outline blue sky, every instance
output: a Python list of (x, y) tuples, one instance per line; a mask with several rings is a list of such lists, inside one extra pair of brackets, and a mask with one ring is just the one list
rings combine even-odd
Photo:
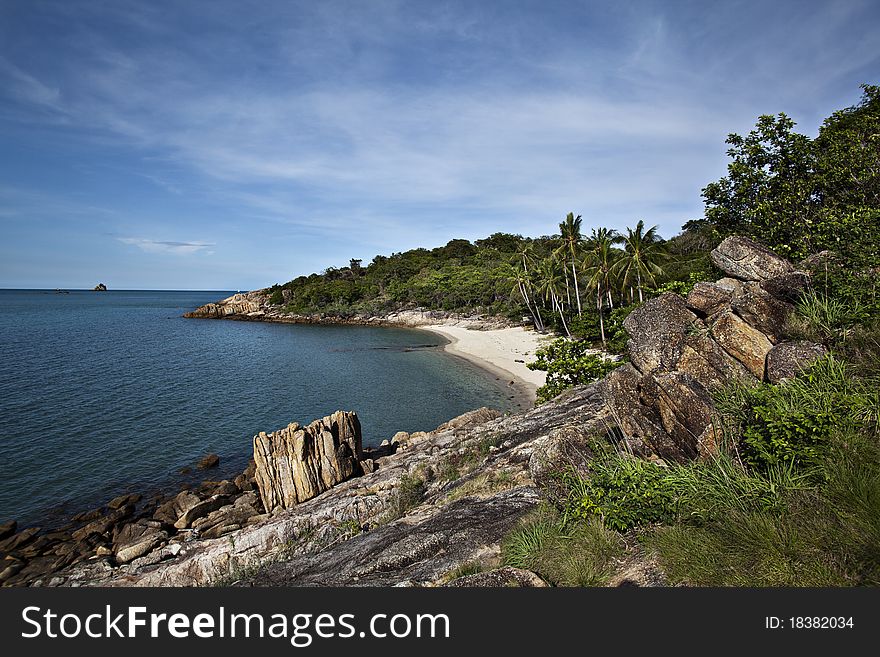
[(0, 287), (91, 287), (100, 280), (117, 289), (253, 289), (359, 258), (505, 231), (534, 236), (552, 233), (568, 211), (583, 215), (586, 226), (622, 227), (643, 219), (668, 237), (702, 211), (700, 188), (725, 173), (726, 133), (748, 131), (759, 114), (786, 111), (811, 136), (828, 113), (859, 101), (859, 83), (878, 83), (880, 2), (776, 2), (353, 1), (211, 2), (0, 0)]

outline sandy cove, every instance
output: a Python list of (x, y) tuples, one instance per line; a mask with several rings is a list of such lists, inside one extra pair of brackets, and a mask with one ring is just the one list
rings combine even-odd
[(526, 363), (534, 361), (536, 351), (553, 337), (517, 327), (483, 330), (476, 330), (461, 326), (445, 324), (436, 324), (418, 327), (441, 335), (450, 341), (444, 348), (449, 353), (464, 358), (502, 378), (510, 377), (515, 386), (527, 393), (530, 402), (534, 402), (536, 389), (546, 383), (546, 372), (527, 369)]

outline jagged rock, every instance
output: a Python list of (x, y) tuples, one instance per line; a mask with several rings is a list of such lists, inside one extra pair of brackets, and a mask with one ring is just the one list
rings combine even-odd
[(246, 469), (234, 479), (234, 483), (240, 490), (245, 492), (255, 490), (256, 485), (255, 478), (256, 465), (254, 459), (251, 458)]
[(222, 495), (229, 496), (239, 494), (240, 490), (235, 484), (227, 480), (220, 481), (203, 481), (199, 488), (200, 494), (209, 496), (214, 495)]
[(183, 490), (174, 498), (158, 506), (152, 518), (169, 525), (174, 525), (180, 517), (184, 515), (187, 511), (201, 502), (201, 497), (188, 490)]
[(239, 293), (215, 303), (209, 303), (185, 314), (184, 317), (191, 318), (210, 318), (214, 319), (237, 315), (249, 315), (253, 313), (261, 313), (265, 299), (265, 290), (258, 290), (250, 293)]
[[(686, 298), (686, 306), (704, 317), (714, 314), (728, 307), (734, 292), (737, 288), (741, 287), (741, 283), (732, 279), (722, 279), (714, 283), (710, 282), (697, 282)], [(736, 285), (727, 282), (732, 280)]]
[(690, 459), (700, 454), (700, 438), (707, 430), (711, 423), (714, 406), (710, 396), (704, 387), (688, 374), (681, 372), (670, 372), (650, 376), (648, 385), (644, 386), (643, 397), (653, 398), (650, 405), (658, 410), (664, 430), (676, 445), (674, 457)]
[(255, 478), (265, 510), (270, 513), (277, 508), (291, 508), (362, 472), (360, 461), (363, 457), (360, 424), (356, 413), (338, 411), (332, 415), (313, 422), (305, 428), (294, 422), (286, 428), (269, 434), (261, 433), (253, 439), (256, 468)]
[(713, 264), (730, 276), (743, 280), (756, 281), (777, 277), (792, 272), (794, 268), (789, 262), (766, 247), (748, 238), (736, 236), (732, 236), (724, 239), (710, 254), (710, 258)]
[(107, 503), (107, 507), (110, 509), (115, 510), (129, 504), (135, 504), (141, 500), (142, 495), (135, 493), (118, 496)]
[(93, 535), (101, 535), (106, 534), (112, 530), (119, 522), (131, 516), (134, 512), (134, 505), (128, 504), (95, 520), (72, 532), (71, 536), (76, 540), (83, 540), (88, 538)]
[(664, 431), (660, 416), (657, 410), (643, 403), (641, 396), (641, 386), (644, 376), (629, 363), (615, 369), (606, 377), (604, 391), (606, 400), (622, 434), (633, 453), (641, 455), (650, 453), (669, 454), (675, 452), (675, 445)]
[(760, 331), (750, 326), (743, 320), (730, 311), (726, 311), (714, 321), (711, 329), (713, 337), (727, 352), (738, 360), (758, 379), (763, 381), (766, 355), (773, 346), (769, 339)]
[(445, 584), (446, 587), (477, 587), (486, 588), (516, 587), (539, 588), (550, 586), (534, 572), (506, 566), (501, 568), (473, 574), (457, 578)]
[(75, 523), (83, 522), (83, 523), (92, 521), (102, 517), (106, 513), (106, 509), (104, 507), (79, 513), (73, 516), (71, 520)]
[(784, 337), (789, 317), (794, 309), (792, 305), (769, 294), (758, 282), (745, 282), (732, 296), (731, 307), (737, 315), (752, 327), (764, 333), (771, 342), (775, 344)]
[(651, 300), (628, 315), (624, 322), (624, 328), (630, 336), (627, 347), (633, 365), (644, 373), (663, 367), (671, 370), (680, 357), (686, 331), (699, 320), (694, 313), (688, 310), (682, 297), (673, 293), (665, 293), (659, 297)]
[(778, 344), (771, 349), (767, 355), (766, 366), (767, 380), (774, 384), (793, 377), (810, 366), (817, 360), (827, 354), (827, 349), (821, 345), (806, 341), (792, 341)]
[(93, 289), (93, 291), (107, 291), (107, 286), (103, 283), (98, 283)]
[(225, 505), (228, 500), (228, 496), (216, 495), (202, 501), (189, 508), (173, 523), (175, 528), (180, 529), (184, 529), (190, 527), (193, 522), (203, 517)]
[(680, 358), (676, 364), (676, 369), (691, 376), (709, 391), (716, 390), (734, 379), (743, 380), (750, 379), (757, 382), (744, 365), (730, 355), (713, 339), (709, 336), (707, 327), (699, 326), (700, 330), (685, 336)]
[(218, 466), (220, 461), (219, 455), (212, 453), (205, 455), (197, 464), (196, 467), (199, 469), (210, 469)]
[(793, 272), (764, 280), (759, 282), (761, 288), (773, 297), (793, 304), (798, 302), (801, 298), (804, 292), (810, 287), (811, 281), (810, 275), (802, 271), (793, 271)]
[(19, 549), (34, 539), (40, 530), (40, 527), (31, 527), (23, 530), (7, 538), (0, 543), (0, 554), (7, 553)]
[(0, 540), (3, 540), (13, 535), (17, 528), (17, 521), (13, 520), (0, 525)]
[(164, 531), (151, 527), (135, 523), (124, 525), (115, 532), (113, 549), (116, 561), (121, 564), (129, 562), (150, 552), (164, 541), (169, 537)]

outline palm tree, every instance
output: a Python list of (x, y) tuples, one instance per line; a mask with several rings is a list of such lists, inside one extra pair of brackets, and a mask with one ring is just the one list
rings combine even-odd
[(579, 214), (576, 218), (572, 213), (568, 213), (564, 221), (559, 224), (561, 244), (557, 252), (564, 253), (570, 258), (571, 269), (575, 291), (575, 295), (579, 317), (582, 313), (576, 267), (576, 257), (581, 245), (583, 238), (581, 231), (582, 218)]
[(545, 329), (537, 301), (533, 302), (531, 292), (534, 288), (533, 284), (526, 268), (515, 265), (509, 268), (508, 277), (514, 284), (513, 289), (517, 290), (521, 296), (532, 318), (535, 329), (544, 334)]
[(609, 307), (613, 309), (613, 299), (611, 295), (612, 279), (612, 271), (617, 256), (613, 244), (617, 236), (616, 232), (604, 228), (594, 229), (588, 243), (590, 248), (585, 261), (586, 269), (589, 276), (588, 287), (595, 289), (596, 295), (596, 308), (599, 319), (601, 339), (604, 347), (606, 343), (606, 338), (604, 330), (604, 317), (603, 312), (604, 300), (607, 300)]
[(570, 338), (571, 334), (567, 325), (559, 296), (562, 290), (563, 281), (559, 271), (556, 266), (552, 258), (544, 259), (539, 265), (538, 274), (538, 292), (541, 293), (546, 301), (550, 301), (552, 309), (558, 313), (567, 336)]
[(616, 268), (621, 275), (623, 286), (630, 286), (630, 294), (631, 302), (633, 297), (632, 284), (635, 279), (640, 303), (644, 300), (643, 293), (643, 282), (655, 283), (655, 276), (662, 274), (662, 269), (659, 264), (665, 256), (664, 245), (657, 233), (657, 225), (645, 231), (644, 220), (639, 220), (635, 229), (626, 228), (628, 234), (617, 240), (624, 245), (624, 253)]

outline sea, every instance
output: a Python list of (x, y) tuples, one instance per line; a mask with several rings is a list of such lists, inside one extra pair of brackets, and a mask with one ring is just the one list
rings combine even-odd
[[(466, 361), (442, 351), (446, 339), (424, 330), (380, 327), (303, 325), (188, 319), (182, 313), (231, 295), (232, 291), (104, 291), (0, 290), (0, 523), (16, 519), (20, 526), (59, 526), (74, 513), (99, 506), (127, 491), (148, 494), (172, 491), (193, 478), (229, 479), (243, 470), (252, 454), (252, 436), (280, 428), (294, 421), (304, 424), (338, 410), (356, 410), (362, 426), (364, 446), (376, 446), (399, 431), (431, 430), (448, 419), (480, 406), (512, 411), (517, 401), (507, 383)], [(193, 471), (193, 465), (209, 452), (220, 455), (220, 467), (209, 471)]]

